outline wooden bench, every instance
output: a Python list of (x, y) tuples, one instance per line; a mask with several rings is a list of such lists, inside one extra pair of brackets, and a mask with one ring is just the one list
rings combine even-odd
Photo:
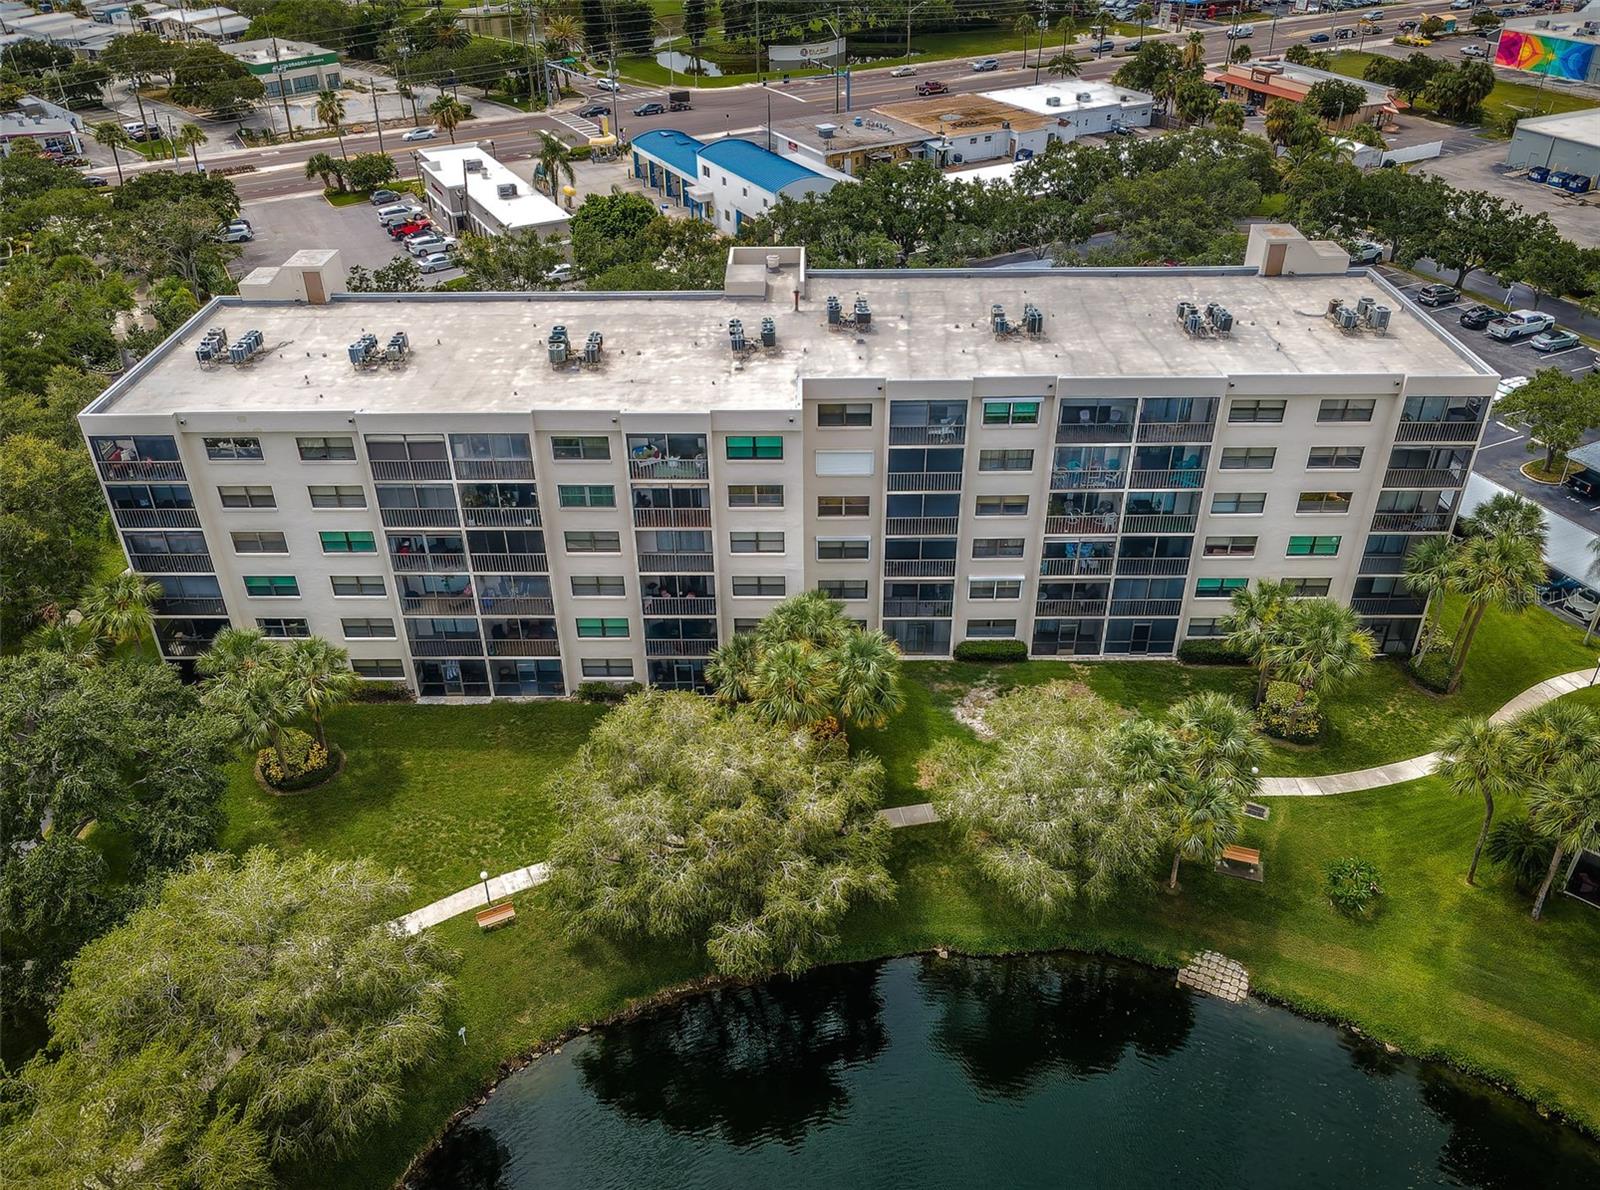
[(1223, 874), (1256, 882), (1265, 882), (1260, 850), (1234, 845), (1228, 845), (1223, 848), (1216, 870)]
[(475, 916), (478, 926), (485, 931), (493, 929), (513, 921), (517, 915), (514, 905), (509, 901), (504, 903), (479, 910)]
[(1221, 853), (1223, 861), (1249, 865), (1259, 865), (1261, 858), (1260, 850), (1233, 845), (1226, 845)]

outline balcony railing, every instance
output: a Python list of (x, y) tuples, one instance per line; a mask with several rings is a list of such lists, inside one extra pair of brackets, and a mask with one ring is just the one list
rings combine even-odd
[(1131, 441), (1133, 436), (1133, 426), (1131, 422), (1112, 422), (1106, 423), (1058, 425), (1055, 437), (1056, 443), (1126, 443)]
[(1109, 611), (1111, 616), (1168, 616), (1177, 614), (1183, 602), (1179, 599), (1122, 599), (1111, 601)]
[(536, 507), (468, 507), (463, 510), (465, 524), (470, 527), (539, 527), (542, 523), (541, 511)]
[(1448, 528), (1452, 512), (1381, 512), (1374, 515), (1372, 526), (1374, 532), (1412, 533), (1417, 532), (1442, 532)]
[(943, 492), (960, 490), (962, 476), (961, 472), (891, 472), (888, 476), (888, 490), (892, 492), (927, 491)]
[(937, 516), (933, 517), (886, 517), (885, 532), (889, 535), (954, 535), (958, 530), (959, 518), (954, 516)]
[(646, 656), (657, 657), (708, 657), (718, 648), (716, 640), (698, 639), (646, 639)]
[(1054, 515), (1046, 517), (1045, 530), (1046, 534), (1080, 534), (1101, 535), (1116, 534), (1118, 526), (1118, 516), (1114, 513), (1099, 513), (1086, 515)]
[(662, 459), (658, 460), (635, 460), (629, 462), (629, 474), (632, 479), (662, 480), (705, 480), (708, 476), (708, 465), (705, 459)]
[(136, 553), (130, 555), (130, 562), (135, 571), (146, 573), (211, 573), (215, 569), (208, 553), (194, 554), (144, 554)]
[(382, 524), (387, 527), (435, 527), (458, 526), (460, 522), (459, 513), (455, 508), (385, 508), (380, 510)]
[(660, 508), (634, 507), (634, 526), (642, 528), (708, 528), (712, 522), (710, 508)]
[(443, 460), (376, 460), (371, 460), (371, 470), (375, 480), (447, 480), (451, 478), (449, 461)]
[(1056, 468), (1052, 472), (1051, 486), (1053, 490), (1072, 490), (1122, 488), (1127, 474), (1126, 470), (1095, 468), (1088, 469)]
[(1422, 615), (1426, 607), (1426, 600), (1420, 597), (1409, 595), (1391, 595), (1389, 596), (1372, 596), (1351, 598), (1351, 608), (1358, 613), (1365, 615)]
[(478, 638), (450, 639), (410, 639), (409, 644), (413, 657), (474, 657), (483, 655), (483, 642)]
[(953, 601), (906, 599), (891, 599), (883, 600), (883, 616), (891, 618), (918, 617), (950, 617), (953, 613)]
[(647, 616), (716, 616), (716, 601), (714, 597), (678, 597), (646, 596), (642, 598), (642, 613)]
[(161, 650), (164, 655), (171, 658), (180, 659), (199, 657), (208, 651), (212, 643), (211, 639), (200, 639), (186, 638), (161, 640)]
[(1189, 558), (1155, 558), (1127, 557), (1118, 560), (1116, 569), (1118, 574), (1127, 575), (1182, 575), (1188, 572)]
[(227, 614), (225, 601), (221, 598), (202, 597), (196, 598), (175, 597), (157, 599), (152, 606), (152, 614), (159, 616), (219, 616)]
[(548, 571), (548, 556), (543, 553), (471, 553), (470, 558), (472, 569), (482, 573), (540, 573)]
[(1041, 599), (1036, 602), (1035, 614), (1039, 616), (1054, 617), (1068, 617), (1101, 616), (1105, 614), (1107, 606), (1107, 600), (1089, 600), (1073, 599), (1063, 600)]
[(186, 476), (181, 460), (136, 460), (116, 461), (100, 460), (98, 464), (100, 473), (105, 479), (115, 481), (140, 480), (184, 480)]
[(523, 459), (489, 460), (469, 460), (457, 459), (454, 464), (457, 478), (464, 480), (509, 480), (532, 479), (534, 474), (531, 460)]
[(1090, 557), (1088, 558), (1048, 558), (1041, 562), (1040, 572), (1041, 576), (1109, 575), (1113, 568), (1113, 559), (1109, 557)]
[(1432, 469), (1390, 468), (1385, 471), (1383, 487), (1411, 487), (1422, 488), (1457, 487), (1465, 483), (1468, 473), (1465, 467), (1459, 470), (1446, 468)]
[(466, 555), (459, 553), (391, 553), (390, 558), (393, 569), (397, 572), (454, 572), (466, 569)]
[(508, 597), (487, 596), (479, 595), (479, 600), (484, 616), (515, 615), (549, 616), (554, 614), (554, 603), (551, 597), (512, 596)]
[(889, 445), (959, 445), (965, 442), (965, 424), (914, 426), (889, 426)]
[(552, 657), (559, 656), (559, 641), (554, 639), (490, 639), (487, 643), (487, 652), (489, 656), (522, 657)]
[(1137, 428), (1137, 437), (1140, 442), (1163, 443), (1210, 443), (1214, 434), (1214, 422), (1142, 422)]
[(891, 559), (885, 561), (884, 574), (890, 577), (954, 577), (956, 564), (955, 559), (911, 560), (901, 560)]
[(402, 596), (400, 600), (403, 614), (462, 616), (470, 616), (475, 614), (475, 607), (473, 599), (469, 594), (458, 596)]
[(1196, 528), (1197, 516), (1193, 514), (1162, 514), (1128, 513), (1123, 517), (1122, 533), (1143, 533), (1174, 534), (1192, 533)]
[(1186, 468), (1182, 469), (1156, 469), (1152, 470), (1136, 469), (1130, 473), (1130, 486), (1134, 488), (1177, 488), (1196, 489), (1202, 486), (1204, 478), (1204, 471), (1198, 468)]
[(1462, 422), (1456, 421), (1424, 422), (1403, 422), (1396, 429), (1395, 440), (1399, 442), (1424, 442), (1473, 443), (1478, 441), (1483, 429), (1484, 422)]
[(711, 573), (713, 569), (713, 558), (709, 552), (652, 552), (639, 553), (639, 563), (642, 571), (669, 573)]
[(1358, 573), (1363, 574), (1388, 575), (1399, 575), (1404, 573), (1406, 559), (1404, 555), (1395, 555), (1384, 554), (1363, 556), (1358, 567)]
[(114, 515), (119, 527), (136, 529), (149, 528), (197, 528), (201, 525), (198, 513), (195, 509), (114, 509)]

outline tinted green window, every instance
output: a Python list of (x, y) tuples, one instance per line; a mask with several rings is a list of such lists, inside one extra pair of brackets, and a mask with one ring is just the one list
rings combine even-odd
[(293, 576), (244, 576), (243, 581), (248, 595), (259, 597), (290, 597), (299, 595), (297, 579)]
[(781, 436), (729, 436), (726, 440), (727, 458), (731, 460), (757, 460), (783, 459), (783, 440)]
[(1038, 401), (985, 401), (983, 407), (983, 421), (985, 425), (1037, 425), (1040, 405)]
[(594, 485), (558, 485), (558, 494), (559, 502), (562, 507), (581, 507), (614, 508), (616, 504), (614, 486), (607, 484)]
[(1246, 578), (1201, 578), (1196, 581), (1195, 596), (1201, 598), (1210, 598), (1229, 597), (1233, 591), (1243, 589), (1249, 584)]
[(577, 623), (578, 636), (591, 638), (599, 637), (625, 638), (629, 636), (629, 621), (625, 618), (578, 618)]
[(1315, 556), (1337, 556), (1341, 540), (1340, 536), (1291, 536), (1288, 543), (1287, 556), (1292, 557)]
[(375, 538), (373, 532), (361, 532), (324, 531), (319, 533), (323, 553), (370, 553), (376, 551)]

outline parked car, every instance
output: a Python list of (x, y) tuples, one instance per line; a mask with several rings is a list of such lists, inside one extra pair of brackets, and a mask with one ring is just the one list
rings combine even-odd
[(155, 124), (135, 121), (123, 124), (123, 128), (133, 140), (141, 142), (149, 140), (160, 140), (163, 135), (161, 128)]
[(420, 127), (408, 131), (402, 135), (401, 140), (405, 142), (416, 142), (436, 139), (437, 133), (432, 127)]
[(666, 114), (667, 109), (665, 104), (658, 102), (648, 102), (632, 108), (632, 114), (637, 117), (642, 117)]
[(580, 118), (593, 119), (610, 115), (611, 109), (608, 104), (600, 103), (592, 103), (579, 109), (577, 114)]
[(1450, 9), (1459, 11), (1468, 10), (1473, 7), (1473, 0), (1451, 0)]
[(410, 237), (405, 242), (408, 253), (413, 256), (420, 257), (441, 252), (452, 252), (457, 246), (456, 238), (439, 234), (435, 231)]
[(1347, 27), (1341, 27), (1334, 30), (1333, 33), (1335, 40), (1342, 41), (1354, 39), (1357, 35), (1354, 29)]
[(1372, 264), (1382, 261), (1383, 250), (1381, 245), (1368, 241), (1357, 241), (1351, 254), (1352, 263), (1359, 264)]
[(109, 180), (105, 177), (94, 175), (90, 175), (85, 178), (86, 185), (93, 188), (105, 187), (109, 185)]
[(391, 189), (378, 189), (371, 192), (369, 196), (369, 203), (375, 207), (381, 207), (393, 204), (401, 200), (401, 193)]
[(414, 222), (421, 220), (425, 221), (425, 211), (420, 207), (409, 203), (395, 208), (384, 208), (389, 214), (379, 213), (379, 224), (386, 230), (391, 230), (398, 225)]
[(456, 267), (456, 263), (452, 254), (440, 251), (424, 256), (417, 262), (421, 273), (429, 274), (451, 268)]
[(976, 60), (971, 63), (971, 70), (974, 72), (992, 72), (998, 70), (999, 66), (998, 60), (992, 57)]
[(1487, 57), (1485, 48), (1481, 45), (1475, 44), (1469, 44), (1461, 47), (1460, 52), (1461, 56), (1472, 58), (1483, 58)]
[(1253, 37), (1254, 29), (1253, 25), (1248, 23), (1231, 27), (1227, 35), (1230, 40), (1236, 38), (1241, 39)]
[(1459, 300), (1461, 296), (1460, 291), (1449, 285), (1437, 283), (1424, 286), (1417, 292), (1416, 299), (1419, 304), (1435, 307), (1451, 304)]
[(1554, 320), (1551, 315), (1531, 310), (1521, 310), (1512, 312), (1490, 322), (1485, 332), (1491, 337), (1501, 341), (1514, 342), (1554, 329)]
[(914, 93), (919, 96), (941, 95), (949, 92), (948, 86), (940, 80), (930, 80), (916, 84)]
[(1308, 38), (1308, 42), (1312, 44), (1320, 44), (1330, 42), (1330, 35), (1326, 32), (1318, 32), (1313, 34)]
[(1097, 54), (1101, 54), (1113, 52), (1115, 48), (1115, 43), (1110, 39), (1103, 39), (1089, 47)]
[(1459, 325), (1466, 329), (1477, 330), (1483, 329), (1500, 316), (1500, 311), (1493, 307), (1481, 304), (1475, 304), (1464, 309), (1458, 319)]
[(576, 278), (575, 269), (571, 263), (560, 263), (555, 266), (544, 275), (544, 279), (547, 283), (558, 284), (569, 282)]
[(1553, 327), (1534, 336), (1530, 342), (1530, 346), (1537, 351), (1545, 353), (1564, 351), (1579, 346), (1581, 342), (1580, 337), (1573, 332)]
[(222, 243), (241, 243), (253, 240), (253, 232), (249, 227), (232, 224), (223, 224), (219, 230), (217, 238)]
[(892, 69), (889, 73), (890, 77), (908, 77), (916, 75), (917, 69), (915, 66), (907, 64)]
[(397, 241), (404, 241), (409, 237), (433, 230), (433, 226), (430, 220), (424, 217), (398, 224), (388, 230), (391, 238)]

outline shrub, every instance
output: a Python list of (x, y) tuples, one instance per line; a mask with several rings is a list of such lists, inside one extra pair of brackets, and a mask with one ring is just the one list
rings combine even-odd
[(1320, 734), (1322, 723), (1317, 695), (1310, 691), (1304, 691), (1295, 683), (1275, 681), (1268, 684), (1266, 696), (1256, 712), (1259, 725), (1265, 733), (1276, 738), (1297, 743), (1314, 743)]
[(1376, 867), (1370, 861), (1353, 856), (1329, 862), (1326, 869), (1326, 889), (1331, 903), (1341, 912), (1353, 917), (1365, 916), (1373, 909), (1383, 894)]
[(592, 703), (613, 704), (620, 703), (630, 696), (639, 692), (642, 688), (638, 682), (629, 682), (617, 683), (598, 680), (581, 681), (574, 692), (580, 701)]
[(1024, 662), (1028, 655), (1027, 645), (1022, 641), (1013, 639), (999, 640), (965, 640), (957, 644), (954, 650), (954, 659), (965, 662)]
[(1248, 665), (1249, 659), (1237, 651), (1224, 638), (1201, 638), (1182, 641), (1177, 650), (1177, 659), (1184, 663), (1200, 665)]
[(414, 691), (402, 682), (378, 680), (363, 680), (351, 696), (351, 702), (372, 703), (387, 703), (414, 702), (416, 697)]
[(590, 160), (593, 155), (593, 147), (586, 144), (572, 148), (569, 152), (569, 158), (572, 160)]
[(332, 753), (307, 733), (290, 727), (284, 732), (283, 750), (288, 766), (287, 772), (279, 760), (277, 750), (271, 747), (262, 749), (257, 755), (257, 769), (262, 779), (275, 789), (286, 791), (303, 789), (321, 782), (327, 778), (337, 766), (337, 752)]
[(1532, 893), (1542, 881), (1550, 863), (1554, 846), (1553, 840), (1539, 833), (1526, 816), (1502, 819), (1492, 829), (1486, 842), (1485, 851), (1490, 861), (1505, 869), (1511, 874), (1518, 889), (1526, 893)]
[(1443, 649), (1435, 649), (1416, 654), (1407, 663), (1409, 671), (1414, 679), (1425, 688), (1438, 693), (1446, 693), (1448, 690), (1452, 667), (1448, 651)]

